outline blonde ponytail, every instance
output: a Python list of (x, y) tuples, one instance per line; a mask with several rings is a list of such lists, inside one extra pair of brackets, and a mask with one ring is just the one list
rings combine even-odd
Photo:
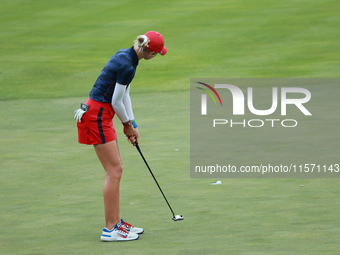
[(134, 46), (138, 46), (139, 48), (139, 52), (146, 50), (149, 50), (145, 47), (148, 47), (148, 44), (150, 40), (146, 35), (139, 35), (135, 41), (134, 42)]

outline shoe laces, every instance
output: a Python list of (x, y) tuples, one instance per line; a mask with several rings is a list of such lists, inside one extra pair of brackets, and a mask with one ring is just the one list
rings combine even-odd
[(124, 233), (125, 234), (129, 234), (125, 229), (120, 226), (118, 226), (117, 230)]
[(123, 225), (125, 225), (127, 229), (131, 229), (133, 226), (130, 224), (124, 221), (122, 224)]

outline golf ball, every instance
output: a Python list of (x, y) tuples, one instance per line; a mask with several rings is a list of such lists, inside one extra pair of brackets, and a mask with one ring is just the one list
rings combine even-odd
[(220, 181), (216, 181), (215, 183), (211, 183), (211, 185), (218, 185), (223, 183)]

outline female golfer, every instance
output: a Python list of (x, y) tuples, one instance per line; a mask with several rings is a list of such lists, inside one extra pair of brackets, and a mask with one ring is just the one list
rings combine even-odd
[(154, 31), (150, 31), (142, 35), (138, 36), (132, 48), (119, 50), (108, 62), (100, 74), (93, 87), (85, 104), (81, 104), (81, 108), (75, 111), (74, 117), (77, 121), (79, 143), (93, 145), (97, 155), (105, 171), (105, 176), (103, 192), (104, 200), (105, 222), (105, 226), (102, 232), (101, 241), (125, 241), (138, 239), (140, 234), (144, 232), (143, 228), (138, 228), (127, 223), (121, 218), (119, 206), (119, 185), (123, 171), (116, 133), (112, 120), (115, 114), (116, 114), (122, 123), (124, 133), (131, 144), (135, 145), (139, 138), (139, 134), (136, 122), (135, 122), (129, 93), (130, 89), (130, 84), (135, 74), (136, 68), (140, 59), (148, 60), (153, 58), (158, 54), (165, 55), (167, 50), (164, 44), (164, 39), (162, 35)]

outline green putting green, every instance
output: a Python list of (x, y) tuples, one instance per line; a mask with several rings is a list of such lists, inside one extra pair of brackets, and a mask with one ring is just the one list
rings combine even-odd
[[(339, 179), (221, 179), (222, 185), (209, 185), (215, 180), (190, 178), (189, 86), (191, 78), (231, 77), (236, 78), (339, 77), (339, 48), (340, 3), (336, 1), (299, 0), (295, 1), (243, 0), (221, 1), (69, 1), (16, 0), (1, 1), (0, 20), (0, 207), (0, 254), (186, 254), (224, 254), (271, 255), (300, 254), (318, 255), (339, 253), (340, 220)], [(102, 191), (104, 172), (92, 147), (78, 144), (73, 112), (86, 99), (98, 75), (110, 57), (119, 49), (131, 47), (135, 38), (149, 30), (155, 30), (164, 35), (168, 53), (149, 61), (140, 61), (131, 89), (132, 102), (140, 133), (140, 147), (176, 214), (184, 214), (184, 221), (173, 222), (171, 213), (136, 149), (126, 142), (119, 119), (114, 119), (124, 166), (124, 172), (121, 184), (121, 214), (125, 221), (146, 229), (138, 241), (123, 243), (102, 243), (99, 239), (104, 223)]]

